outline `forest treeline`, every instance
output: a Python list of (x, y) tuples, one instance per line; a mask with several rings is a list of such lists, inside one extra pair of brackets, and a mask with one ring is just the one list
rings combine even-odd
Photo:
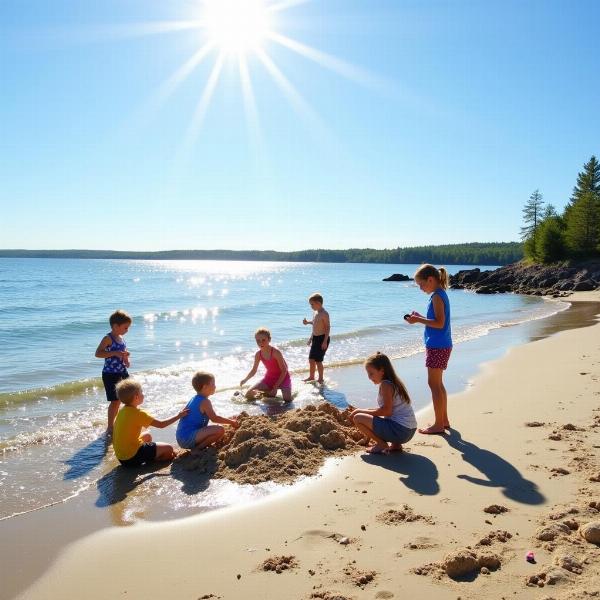
[(523, 217), (524, 223), (521, 232), (526, 258), (532, 262), (551, 263), (567, 260), (577, 261), (600, 258), (600, 163), (593, 155), (579, 173), (571, 196), (562, 213), (558, 213), (553, 205), (545, 203), (539, 189), (533, 192), (523, 208)]
[(501, 243), (472, 243), (385, 249), (351, 249), (341, 250), (317, 249), (286, 252), (273, 251), (197, 250), (177, 250), (148, 252), (85, 250), (0, 250), (0, 258), (64, 258), (87, 259), (127, 259), (150, 260), (228, 260), (251, 261), (308, 262), (350, 263), (418, 264), (422, 262), (430, 262), (441, 265), (453, 264), (458, 265), (504, 265), (523, 259), (523, 245), (518, 242), (503, 242)]

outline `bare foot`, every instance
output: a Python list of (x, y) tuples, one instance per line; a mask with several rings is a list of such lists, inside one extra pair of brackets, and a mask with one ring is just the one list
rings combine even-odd
[(386, 454), (389, 452), (389, 448), (387, 444), (383, 445), (379, 444), (375, 444), (368, 449), (367, 452), (371, 454)]
[(325, 383), (323, 379), (319, 379), (318, 382), (319, 385), (324, 385), (324, 383)]
[(449, 422), (448, 422), (444, 424), (444, 429), (450, 430), (451, 428), (451, 426)]
[(310, 376), (302, 380), (304, 382), (310, 382), (315, 381), (314, 376), (312, 377)]
[(400, 444), (394, 443), (390, 445), (389, 450), (389, 451), (402, 452), (403, 452), (403, 449), (402, 444)]
[(438, 428), (433, 425), (430, 426), (426, 428), (419, 428), (418, 431), (419, 433), (427, 435), (436, 434), (441, 434), (445, 433), (445, 429), (442, 427), (443, 428)]
[(357, 444), (363, 446), (367, 446), (369, 442), (369, 438), (365, 437), (364, 437), (358, 441)]

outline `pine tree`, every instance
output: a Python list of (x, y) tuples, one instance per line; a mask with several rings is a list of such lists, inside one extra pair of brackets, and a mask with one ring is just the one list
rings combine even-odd
[(573, 192), (569, 202), (565, 208), (564, 216), (567, 221), (572, 208), (577, 201), (581, 199), (583, 195), (589, 192), (600, 195), (600, 163), (593, 154), (589, 161), (584, 164), (583, 171), (579, 172), (577, 178), (577, 182), (573, 189)]
[(561, 218), (555, 215), (551, 215), (543, 220), (539, 227), (537, 238), (536, 251), (539, 260), (543, 263), (549, 263), (556, 262), (566, 257), (567, 251), (564, 236), (564, 224)]
[(586, 256), (593, 254), (597, 251), (600, 239), (600, 194), (589, 191), (580, 196), (571, 206), (565, 218), (566, 224), (566, 232), (565, 236), (569, 250), (575, 255)]
[(543, 210), (543, 195), (536, 189), (531, 195), (523, 209), (523, 217), (524, 225), (521, 229), (521, 237), (525, 244), (525, 253), (527, 257), (535, 260), (537, 259), (536, 242), (536, 237), (538, 226), (542, 220)]

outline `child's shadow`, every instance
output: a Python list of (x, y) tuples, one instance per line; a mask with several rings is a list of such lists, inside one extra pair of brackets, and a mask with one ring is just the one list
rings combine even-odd
[(165, 477), (170, 475), (167, 473), (158, 473), (157, 471), (165, 468), (166, 463), (162, 462), (152, 462), (140, 467), (135, 468), (125, 467), (121, 465), (115, 467), (96, 482), (99, 496), (94, 505), (101, 508), (116, 504), (126, 499), (129, 493), (133, 491), (136, 487), (155, 477)]
[(218, 449), (211, 447), (199, 451), (187, 452), (179, 456), (173, 461), (171, 469), (171, 474), (173, 478), (181, 481), (182, 485), (181, 490), (188, 495), (195, 495), (207, 489), (214, 474), (217, 470), (218, 465), (217, 456)]
[(377, 455), (365, 453), (360, 457), (367, 463), (388, 469), (401, 475), (400, 481), (407, 487), (422, 495), (435, 495), (439, 493), (440, 489), (438, 482), (438, 470), (435, 464), (427, 457), (409, 452), (395, 452), (388, 455), (377, 454)]
[(462, 479), (478, 485), (505, 488), (501, 491), (506, 497), (521, 503), (533, 505), (542, 504), (545, 500), (544, 495), (539, 492), (536, 484), (524, 478), (516, 467), (498, 455), (488, 450), (483, 449), (472, 443), (462, 439), (460, 432), (453, 429), (448, 436), (439, 436), (447, 441), (450, 446), (462, 453), (462, 458), (482, 473), (487, 479), (478, 478), (467, 475), (457, 475)]
[(76, 451), (72, 457), (63, 462), (69, 466), (69, 468), (63, 477), (64, 481), (78, 478), (88, 473), (101, 463), (104, 457), (106, 456), (111, 439), (105, 432), (98, 438), (94, 440), (86, 446)]

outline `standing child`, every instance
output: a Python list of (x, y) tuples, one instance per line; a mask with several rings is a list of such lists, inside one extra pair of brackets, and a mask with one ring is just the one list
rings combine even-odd
[(177, 441), (180, 447), (188, 449), (198, 448), (203, 449), (220, 440), (225, 433), (225, 429), (220, 425), (208, 425), (209, 421), (217, 423), (228, 424), (236, 429), (240, 426), (236, 419), (230, 419), (222, 417), (216, 414), (209, 399), (210, 395), (214, 394), (216, 387), (214, 374), (199, 371), (194, 374), (192, 381), (192, 385), (197, 394), (185, 405), (189, 412), (178, 424), (176, 435)]
[(303, 381), (314, 381), (315, 377), (315, 368), (318, 372), (318, 383), (324, 384), (323, 370), (324, 372), (323, 361), (324, 357), (330, 342), (330, 322), (329, 313), (323, 308), (323, 299), (322, 295), (315, 293), (310, 296), (308, 301), (314, 312), (312, 320), (303, 319), (303, 325), (312, 325), (312, 333), (307, 345), (311, 346), (309, 354), (309, 376)]
[(354, 424), (364, 434), (367, 439), (374, 438), (375, 444), (367, 451), (374, 454), (386, 453), (392, 450), (402, 450), (402, 444), (408, 442), (414, 436), (417, 425), (415, 416), (407, 390), (396, 374), (389, 358), (383, 354), (378, 352), (366, 359), (365, 366), (368, 377), (374, 384), (379, 385), (379, 391), (377, 399), (378, 407), (371, 409), (355, 409), (350, 415)]
[(428, 372), (428, 384), (431, 391), (435, 417), (435, 422), (427, 427), (418, 430), (423, 434), (440, 434), (450, 427), (447, 410), (447, 393), (442, 380), (443, 372), (447, 367), (452, 349), (451, 324), (450, 304), (446, 290), (448, 286), (448, 273), (442, 266), (438, 269), (429, 264), (424, 264), (416, 272), (414, 276), (415, 282), (424, 293), (431, 294), (428, 305), (426, 318), (415, 311), (405, 317), (409, 324), (420, 323), (425, 325), (424, 337), (426, 349), (426, 365)]
[(164, 428), (188, 414), (189, 410), (185, 408), (173, 417), (165, 420), (158, 420), (138, 408), (144, 402), (144, 395), (140, 383), (132, 379), (128, 379), (117, 383), (116, 390), (119, 401), (125, 405), (118, 413), (114, 424), (113, 447), (116, 456), (124, 467), (136, 467), (148, 462), (172, 460), (176, 454), (171, 444), (152, 442), (152, 436), (148, 432), (141, 434), (141, 429), (149, 426)]
[(259, 396), (261, 392), (270, 397), (275, 397), (279, 388), (281, 389), (283, 398), (286, 403), (292, 401), (291, 379), (288, 370), (287, 364), (280, 350), (270, 344), (271, 340), (271, 334), (269, 330), (265, 328), (259, 328), (255, 333), (255, 339), (258, 346), (259, 350), (255, 355), (254, 363), (252, 368), (245, 378), (240, 381), (240, 387), (256, 374), (260, 362), (262, 362), (266, 369), (265, 375), (261, 381), (250, 388), (246, 394), (247, 399), (255, 399)]
[(107, 432), (112, 433), (113, 425), (120, 406), (116, 391), (116, 384), (129, 377), (127, 369), (130, 365), (129, 358), (130, 353), (126, 349), (126, 345), (123, 337), (127, 332), (132, 323), (132, 318), (125, 312), (117, 309), (109, 318), (111, 331), (103, 337), (95, 352), (95, 357), (104, 359), (104, 365), (102, 373), (102, 378), (108, 403), (108, 412)]

